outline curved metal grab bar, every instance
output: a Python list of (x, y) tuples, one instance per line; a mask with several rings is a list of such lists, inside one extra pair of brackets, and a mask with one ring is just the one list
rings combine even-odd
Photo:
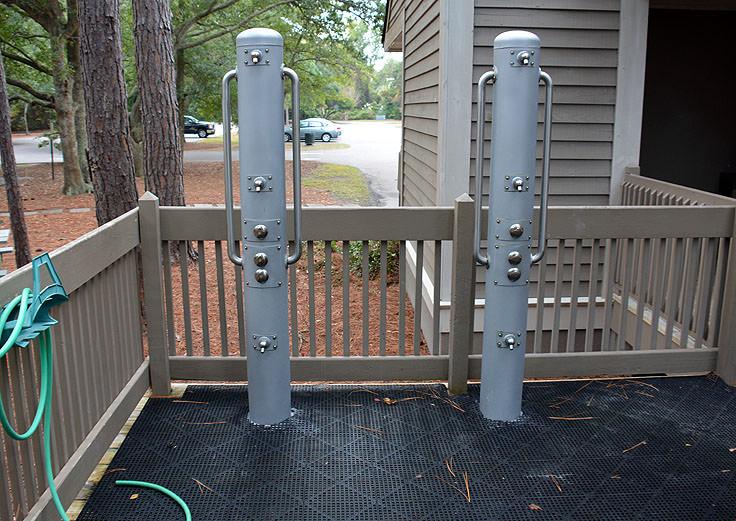
[(225, 192), (227, 235), (227, 248), (228, 256), (235, 265), (242, 266), (243, 261), (242, 257), (238, 256), (235, 250), (235, 243), (233, 217), (233, 205), (232, 198), (233, 194), (232, 181), (232, 159), (230, 126), (231, 122), (230, 107), (230, 83), (233, 78), (237, 78), (237, 70), (232, 70), (223, 75), (222, 86), (222, 105), (223, 127), (223, 148)]
[(548, 207), (548, 194), (551, 138), (552, 100), (552, 79), (548, 74), (540, 70), (539, 74), (540, 78), (545, 84), (545, 113), (543, 143), (543, 161), (540, 212), (540, 219), (538, 241), (538, 252), (532, 255), (531, 260), (532, 264), (539, 262), (543, 258), (546, 248), (546, 230)]
[(295, 250), (293, 254), (287, 257), (287, 265), (291, 265), (299, 260), (302, 254), (302, 232), (301, 175), (300, 136), (300, 113), (299, 80), (297, 75), (291, 68), (283, 67), (283, 75), (289, 77), (292, 84), (291, 89), (293, 113), (292, 118), (293, 154), (292, 158), (293, 172), (294, 212), (294, 222), (295, 232), (294, 236)]
[[(474, 227), (474, 259), (480, 264), (489, 267), (489, 262), (488, 257), (483, 256), (480, 251), (481, 233), (482, 177), (483, 179), (484, 161), (483, 153), (484, 143), (485, 103), (486, 98), (485, 91), (486, 83), (495, 81), (496, 74), (495, 69), (485, 73), (479, 78), (477, 90), (477, 102), (478, 106), (477, 121), (477, 130), (476, 143), (477, 147), (476, 156), (476, 183), (474, 208), (475, 212)], [(489, 201), (489, 212), (490, 210), (490, 199)]]

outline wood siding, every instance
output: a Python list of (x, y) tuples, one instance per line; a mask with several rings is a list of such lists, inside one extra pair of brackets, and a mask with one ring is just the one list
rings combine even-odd
[[(593, 2), (578, 0), (525, 1), (511, 2), (503, 0), (475, 0), (473, 71), (474, 82), (492, 66), (493, 40), (499, 33), (514, 29), (530, 30), (541, 38), (541, 66), (554, 80), (554, 94), (551, 159), (550, 205), (608, 205), (612, 151), (617, 66), (619, 15), (619, 0), (605, 0)], [(537, 162), (537, 175), (541, 175), (541, 147), (544, 91), (540, 86)], [(474, 193), (475, 149), (475, 143), (471, 148), (470, 193)], [(476, 134), (475, 116), (477, 109), (473, 99), (473, 141)], [(485, 148), (485, 158), (490, 156), (490, 139)], [(488, 99), (492, 99), (492, 87), (489, 87)], [(485, 133), (490, 136), (490, 122)], [(486, 113), (491, 113), (490, 103)]]
[(402, 15), (394, 14), (393, 3), (389, 10), (394, 24), (405, 25), (403, 50), (404, 54), (403, 68), (404, 80), (403, 132), (400, 193), (402, 204), (409, 206), (432, 206), (436, 204), (437, 188), (437, 168), (440, 64), (439, 49), (440, 35), (439, 0), (408, 0), (402, 3)]

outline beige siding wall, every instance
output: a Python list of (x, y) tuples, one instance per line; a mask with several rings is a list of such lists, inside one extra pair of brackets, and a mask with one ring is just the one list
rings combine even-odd
[[(541, 66), (554, 79), (554, 94), (551, 161), (550, 205), (608, 205), (612, 151), (617, 65), (619, 14), (619, 0), (548, 0), (543, 2), (526, 0), (511, 2), (507, 0), (475, 0), (473, 71), (474, 82), (492, 66), (493, 39), (502, 32), (514, 29), (524, 29), (535, 33), (542, 39)], [(543, 108), (540, 103), (537, 154), (538, 161), (537, 176), (541, 174), (541, 147)], [(475, 148), (472, 144), (469, 191), (474, 194)], [(477, 110), (474, 99), (473, 111), (473, 140), (475, 135), (475, 115)], [(485, 153), (486, 162), (491, 149), (488, 142)], [(492, 87), (488, 87), (488, 99), (492, 99)], [(543, 102), (543, 91), (541, 87), (539, 101)], [(486, 110), (490, 120), (491, 103)], [(490, 136), (490, 122), (485, 133)], [(487, 195), (487, 182), (483, 192)]]
[(404, 48), (404, 84), (403, 137), (401, 175), (401, 197), (404, 205), (413, 206), (429, 206), (435, 204), (437, 189), (437, 149), (439, 102), (439, 0), (406, 0), (402, 19), (393, 23), (405, 23)]

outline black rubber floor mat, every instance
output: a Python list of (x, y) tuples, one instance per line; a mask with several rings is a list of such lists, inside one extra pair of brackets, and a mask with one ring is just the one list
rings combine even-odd
[(507, 424), (485, 420), (478, 411), (478, 386), (465, 395), (449, 397), (443, 386), (294, 386), (292, 396), (295, 415), (278, 426), (260, 427), (248, 423), (247, 386), (190, 386), (182, 399), (150, 399), (77, 520), (82, 521), (173, 521), (185, 518), (176, 503), (157, 492), (113, 485), (116, 478), (149, 481), (171, 489), (189, 503), (194, 521), (335, 520), (454, 520), (568, 520), (688, 520), (736, 520), (736, 391), (709, 377), (581, 382), (577, 381), (526, 383), (522, 419)]

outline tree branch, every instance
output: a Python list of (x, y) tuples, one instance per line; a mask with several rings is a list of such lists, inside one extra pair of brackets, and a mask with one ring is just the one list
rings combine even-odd
[(36, 99), (31, 99), (18, 95), (14, 95), (9, 97), (9, 101), (21, 101), (29, 104), (38, 106), (46, 108), (54, 108), (54, 104), (50, 102), (43, 101)]
[(48, 68), (30, 57), (18, 55), (10, 52), (3, 51), (2, 54), (3, 57), (26, 65), (40, 72), (48, 75), (52, 75), (52, 71)]
[(10, 77), (6, 77), (7, 84), (12, 85), (21, 89), (32, 95), (34, 97), (41, 101), (50, 103), (54, 104), (54, 98), (52, 95), (38, 91), (35, 88), (28, 84), (19, 80), (14, 79)]
[(178, 50), (184, 50), (201, 45), (211, 40), (216, 39), (247, 27), (253, 19), (270, 10), (283, 5), (289, 4), (293, 4), (296, 0), (281, 0), (261, 9), (253, 13), (246, 18), (241, 20), (236, 24), (227, 28), (211, 33), (204, 37), (189, 42), (187, 43), (179, 42), (174, 46)]
[(51, 33), (56, 17), (58, 13), (54, 12), (51, 7), (36, 0), (6, 0), (8, 4), (19, 9), (35, 21), (50, 33)]

